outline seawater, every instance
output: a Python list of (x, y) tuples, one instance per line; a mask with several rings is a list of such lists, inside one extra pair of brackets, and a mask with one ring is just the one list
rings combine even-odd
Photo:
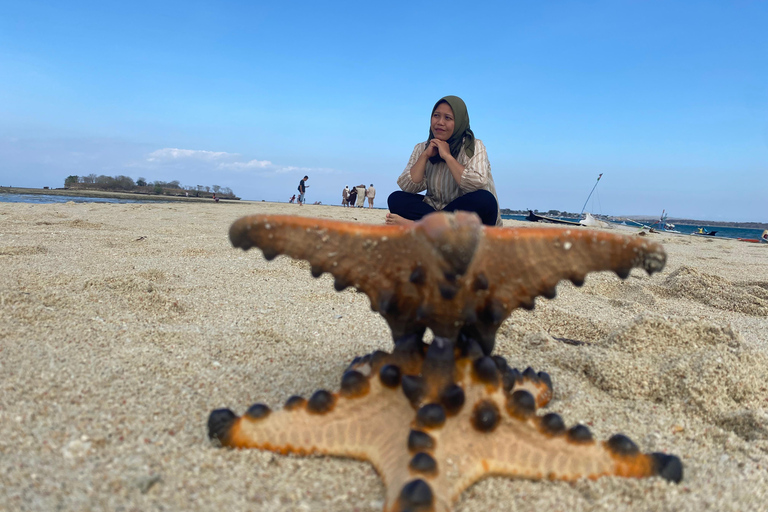
[(48, 204), (72, 202), (83, 203), (116, 203), (120, 204), (135, 203), (149, 203), (168, 202), (160, 200), (145, 200), (90, 197), (71, 196), (61, 195), (31, 194), (0, 194), (0, 202), (15, 203), (25, 203)]
[[(716, 235), (709, 237), (700, 237), (703, 238), (723, 238), (736, 239), (740, 238), (751, 239), (758, 239), (762, 236), (763, 229), (753, 228), (729, 227), (721, 227), (711, 226), (704, 224), (697, 225), (681, 224), (675, 223), (675, 230), (680, 231), (681, 234), (690, 235), (697, 232), (700, 227), (708, 231), (717, 231)], [(520, 220), (525, 221), (527, 216), (521, 215), (501, 215), (505, 219)], [(572, 218), (562, 219), (572, 221), (577, 220)], [(629, 228), (636, 226), (628, 223)]]

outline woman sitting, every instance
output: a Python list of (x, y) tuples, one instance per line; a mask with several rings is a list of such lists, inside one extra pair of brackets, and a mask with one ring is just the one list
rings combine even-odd
[[(403, 191), (395, 191), (388, 198), (389, 213), (386, 218), (386, 224), (405, 225), (436, 211), (469, 211), (477, 213), (485, 225), (502, 226), (497, 196), (485, 147), (474, 135), (469, 125), (469, 118), (465, 103), (457, 96), (446, 96), (437, 102), (433, 108), (428, 141), (416, 145), (407, 166), (396, 182)], [(419, 195), (420, 191), (426, 191), (426, 195)]]

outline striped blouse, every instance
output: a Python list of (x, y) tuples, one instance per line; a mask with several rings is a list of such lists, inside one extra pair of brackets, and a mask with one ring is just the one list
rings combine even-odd
[[(445, 161), (433, 164), (427, 159), (424, 178), (420, 183), (414, 183), (411, 178), (410, 170), (427, 147), (424, 141), (416, 145), (405, 169), (396, 182), (404, 192), (417, 193), (427, 190), (424, 201), (437, 210), (441, 210), (452, 201), (464, 194), (478, 190), (486, 190), (492, 193), (496, 199), (498, 208), (498, 199), (485, 146), (480, 139), (475, 139), (475, 152), (473, 157), (468, 157), (462, 146), (457, 161), (465, 167), (461, 180), (461, 185), (457, 184)], [(500, 211), (497, 215), (496, 225), (501, 227), (502, 223)]]

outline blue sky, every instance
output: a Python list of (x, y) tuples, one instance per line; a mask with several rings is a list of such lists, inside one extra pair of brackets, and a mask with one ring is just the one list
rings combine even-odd
[(502, 208), (580, 211), (599, 173), (605, 173), (587, 210), (611, 215), (659, 214), (708, 220), (768, 221), (768, 4), (756, 1), (712, 1), (375, 2), (161, 2), (53, 2), (0, 0), (0, 185), (61, 187), (67, 175), (105, 174), (230, 188), (243, 199), (287, 201), (304, 173), (310, 176), (307, 200), (338, 205), (343, 185), (376, 184), (378, 206), (383, 206), (416, 143), (427, 139), (430, 108), (443, 95), (460, 95), (467, 103), (473, 131), (486, 144)]

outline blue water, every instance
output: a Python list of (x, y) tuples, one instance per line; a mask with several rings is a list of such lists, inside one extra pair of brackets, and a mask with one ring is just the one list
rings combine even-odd
[[(716, 235), (710, 238), (729, 238), (734, 239), (739, 238), (754, 239), (758, 239), (762, 236), (763, 229), (734, 227), (717, 227), (704, 224), (698, 225), (676, 224), (674, 229), (684, 234), (689, 235), (697, 232), (700, 227), (708, 231), (717, 231)], [(502, 215), (503, 219), (526, 220), (525, 215)], [(567, 220), (572, 221), (577, 220), (572, 218), (565, 218), (562, 220)], [(630, 227), (635, 226), (639, 226), (627, 223)]]
[(17, 203), (24, 203), (47, 204), (72, 202), (83, 203), (117, 203), (121, 204), (134, 203), (147, 203), (166, 202), (161, 200), (147, 200), (125, 199), (90, 197), (69, 196), (61, 195), (29, 194), (12, 194), (0, 193), (0, 202)]

